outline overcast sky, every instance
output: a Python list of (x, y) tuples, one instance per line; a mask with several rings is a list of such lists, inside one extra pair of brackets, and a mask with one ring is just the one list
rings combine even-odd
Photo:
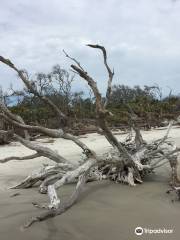
[[(62, 49), (64, 49), (70, 54), (78, 59), (87, 70), (97, 81), (101, 89), (105, 90), (106, 75), (101, 56), (96, 50), (87, 48), (84, 44), (91, 43), (97, 43), (105, 46), (108, 52), (109, 60), (110, 65), (115, 68), (115, 73), (114, 82), (129, 85), (152, 85), (155, 83), (163, 87), (164, 92), (169, 92), (168, 87), (174, 88), (174, 93), (180, 93), (180, 0), (168, 0), (12, 0), (0, 0), (0, 55), (10, 59), (20, 68), (27, 69), (31, 74), (42, 71), (48, 72), (54, 64), (59, 63), (62, 67), (69, 68), (70, 61), (63, 56)], [(20, 87), (20, 80), (18, 80), (15, 73), (0, 64), (0, 84), (4, 88), (8, 88), (11, 82), (18, 87)], [(78, 90), (82, 89), (82, 82), (78, 79)]]

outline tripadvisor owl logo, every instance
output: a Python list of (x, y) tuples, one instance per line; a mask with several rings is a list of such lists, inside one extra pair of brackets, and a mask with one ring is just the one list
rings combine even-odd
[(141, 235), (143, 234), (143, 228), (141, 227), (136, 227), (135, 230), (135, 234), (140, 236)]

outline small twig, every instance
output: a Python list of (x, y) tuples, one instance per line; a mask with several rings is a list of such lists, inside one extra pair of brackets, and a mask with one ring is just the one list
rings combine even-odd
[[(67, 58), (71, 59), (72, 61), (76, 63), (81, 70), (84, 71), (83, 67), (81, 66), (80, 62), (79, 62), (74, 58), (68, 55), (66, 51), (63, 49), (63, 52)], [(72, 72), (77, 73), (75, 71)]]

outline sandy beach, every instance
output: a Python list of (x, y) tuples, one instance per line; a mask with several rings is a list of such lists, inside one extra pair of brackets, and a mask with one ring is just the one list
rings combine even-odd
[[(179, 239), (180, 231), (179, 225), (180, 213), (180, 202), (171, 202), (174, 196), (166, 194), (167, 189), (169, 188), (168, 184), (170, 176), (170, 170), (168, 165), (166, 165), (153, 175), (146, 178), (143, 184), (132, 187), (105, 181), (97, 183), (89, 183), (81, 196), (79, 202), (68, 211), (62, 215), (34, 225), (25, 231), (20, 231), (20, 226), (30, 217), (35, 215), (41, 211), (34, 208), (31, 203), (32, 201), (47, 202), (47, 196), (39, 194), (36, 188), (25, 190), (9, 190), (8, 188), (17, 183), (25, 177), (34, 169), (41, 166), (44, 163), (51, 163), (48, 159), (40, 157), (36, 159), (22, 162), (18, 161), (13, 161), (0, 165), (0, 240), (6, 240), (14, 239), (20, 240), (25, 239), (54, 240), (59, 239), (64, 240), (68, 239), (83, 240), (107, 240), (112, 239), (116, 240), (147, 239)], [(71, 142), (59, 139), (52, 143), (46, 143), (47, 139), (41, 139), (40, 142), (56, 150), (71, 161), (78, 161), (81, 154), (81, 150)], [(98, 152), (99, 154), (107, 150), (110, 146), (106, 140), (102, 135), (94, 134), (89, 134), (80, 137), (87, 145)], [(14, 142), (9, 145), (0, 147), (0, 158), (14, 155), (18, 156), (27, 155), (32, 152), (18, 143)], [(136, 236), (133, 231), (137, 226), (154, 229), (162, 228), (173, 229), (173, 234), (144, 234), (141, 236)], [(165, 133), (167, 129), (155, 129), (157, 130), (143, 131), (143, 138), (148, 141), (162, 137)], [(180, 129), (175, 127), (170, 131), (170, 137), (180, 147)], [(59, 193), (64, 198), (68, 197), (74, 186), (69, 185), (62, 188)], [(116, 135), (119, 140), (123, 140), (127, 135), (120, 133)], [(17, 192), (21, 194), (15, 197), (10, 197), (12, 194)]]

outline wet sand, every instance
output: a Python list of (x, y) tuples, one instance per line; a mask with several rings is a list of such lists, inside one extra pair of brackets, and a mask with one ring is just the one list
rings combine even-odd
[[(19, 163), (8, 163), (9, 169), (8, 175), (8, 167), (3, 164), (4, 168), (4, 174), (2, 166), (0, 172), (1, 179), (0, 204), (0, 240), (23, 240), (25, 239), (30, 240), (34, 239), (43, 240), (103, 240), (107, 240), (111, 239), (116, 240), (153, 239), (180, 239), (180, 227), (179, 223), (180, 217), (180, 203), (170, 201), (176, 196), (166, 194), (166, 190), (169, 188), (168, 183), (170, 174), (168, 166), (164, 167), (156, 174), (148, 177), (144, 183), (135, 187), (131, 187), (123, 185), (105, 181), (98, 183), (89, 183), (80, 198), (79, 202), (68, 211), (62, 215), (34, 225), (25, 231), (21, 231), (20, 227), (29, 217), (33, 216), (42, 211), (34, 208), (31, 203), (32, 201), (47, 202), (47, 195), (39, 195), (36, 188), (25, 190), (7, 190), (7, 187), (20, 180), (25, 175), (27, 170), (23, 171), (17, 168), (13, 169), (13, 166)], [(141, 236), (135, 236), (134, 229), (138, 226), (155, 229), (161, 228), (174, 229), (174, 233), (170, 234), (145, 234)], [(67, 185), (60, 190), (59, 194), (65, 198), (68, 197), (74, 186), (72, 185)], [(173, 129), (173, 137), (178, 145), (180, 145), (180, 129)], [(145, 138), (150, 139), (154, 137), (158, 138), (162, 131), (155, 131), (145, 134)], [(17, 192), (21, 195), (14, 197), (10, 197), (11, 194)], [(27, 169), (31, 169), (30, 164), (32, 165), (31, 161), (27, 163)], [(96, 135), (94, 135), (84, 141), (91, 141)], [(102, 142), (102, 139), (96, 140)], [(26, 164), (24, 164), (24, 169), (26, 168)], [(38, 164), (36, 161), (35, 166)]]

